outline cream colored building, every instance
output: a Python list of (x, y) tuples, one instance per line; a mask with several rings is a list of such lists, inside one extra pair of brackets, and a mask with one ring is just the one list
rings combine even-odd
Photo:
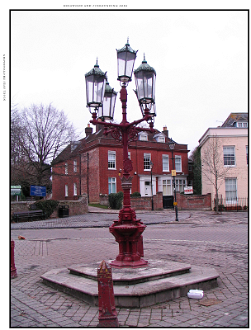
[[(227, 125), (215, 128), (209, 128), (204, 134), (199, 141), (199, 145), (201, 149), (202, 181), (202, 194), (211, 193), (212, 199), (212, 208), (214, 207), (215, 189), (215, 176), (218, 176), (217, 185), (218, 187), (219, 203), (227, 206), (232, 205), (236, 205), (244, 207), (248, 205), (248, 122), (241, 117), (242, 121), (239, 121), (243, 124), (238, 124), (238, 120), (233, 122), (229, 128)], [(211, 164), (208, 163), (211, 158)], [(215, 165), (213, 170), (214, 163)]]

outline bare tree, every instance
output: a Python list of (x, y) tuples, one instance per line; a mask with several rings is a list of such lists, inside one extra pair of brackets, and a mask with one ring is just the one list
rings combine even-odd
[[(19, 122), (18, 127), (20, 127), (20, 133), (17, 141), (19, 149), (19, 153), (25, 161), (25, 166), (22, 167), (23, 176), (25, 171), (29, 176), (34, 184), (43, 184), (43, 179), (44, 177), (48, 178), (48, 172), (50, 172), (50, 164), (55, 158), (69, 142), (76, 139), (75, 134), (75, 130), (72, 124), (68, 120), (64, 112), (58, 110), (50, 104), (47, 106), (33, 104), (31, 107), (23, 109), (17, 117)], [(11, 138), (15, 136), (15, 129), (11, 129)], [(16, 127), (13, 120), (13, 128)]]
[(218, 195), (219, 189), (223, 182), (230, 167), (224, 167), (223, 155), (220, 148), (221, 148), (218, 136), (213, 136), (209, 141), (203, 151), (203, 153), (201, 156), (202, 172), (209, 182), (214, 186), (215, 190), (216, 210), (217, 214), (219, 210), (219, 197)]

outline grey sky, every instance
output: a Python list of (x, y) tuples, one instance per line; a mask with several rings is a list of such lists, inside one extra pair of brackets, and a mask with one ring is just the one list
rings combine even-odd
[[(21, 108), (34, 103), (52, 104), (59, 109), (63, 109), (83, 138), (85, 128), (91, 117), (86, 107), (85, 82), (85, 74), (94, 66), (97, 56), (101, 70), (106, 71), (110, 85), (119, 93), (120, 87), (117, 77), (116, 49), (124, 47), (128, 36), (131, 47), (138, 51), (135, 68), (141, 64), (144, 52), (148, 63), (156, 69), (156, 104), (157, 116), (155, 120), (155, 128), (162, 130), (166, 125), (170, 135), (176, 142), (188, 144), (188, 148), (192, 150), (198, 145), (198, 141), (207, 128), (221, 125), (231, 112), (247, 112), (248, 52), (247, 22), (248, 16), (247, 11), (143, 11), (87, 11), (12, 11), (11, 18), (11, 100)], [(134, 91), (135, 85), (134, 79), (128, 86), (128, 119), (131, 121), (142, 117)], [(121, 103), (118, 96), (116, 101), (115, 120), (121, 122)]]

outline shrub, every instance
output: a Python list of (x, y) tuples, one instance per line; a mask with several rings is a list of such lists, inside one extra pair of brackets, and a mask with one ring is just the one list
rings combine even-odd
[(117, 193), (112, 193), (108, 195), (109, 203), (110, 207), (113, 209), (120, 209), (122, 208), (123, 192), (119, 192)]
[(135, 192), (131, 194), (131, 197), (141, 197), (141, 194), (139, 192)]
[(34, 203), (37, 209), (43, 210), (45, 217), (45, 218), (49, 218), (50, 216), (54, 211), (57, 207), (59, 203), (58, 201), (52, 200), (44, 200), (40, 201), (37, 201)]

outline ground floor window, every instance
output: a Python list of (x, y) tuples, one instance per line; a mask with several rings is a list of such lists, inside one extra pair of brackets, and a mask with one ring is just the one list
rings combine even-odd
[(179, 193), (183, 193), (184, 192), (184, 188), (186, 185), (186, 180), (184, 179), (176, 179), (176, 191), (181, 192)]
[(162, 181), (163, 190), (163, 194), (164, 196), (168, 196), (172, 195), (171, 182), (171, 180), (170, 179), (166, 179)]
[(116, 178), (114, 177), (110, 177), (112, 178), (108, 178), (108, 191), (109, 195), (111, 193), (116, 193)]
[(225, 185), (226, 201), (227, 203), (231, 203), (237, 201), (237, 179), (235, 178), (226, 178), (225, 181)]

